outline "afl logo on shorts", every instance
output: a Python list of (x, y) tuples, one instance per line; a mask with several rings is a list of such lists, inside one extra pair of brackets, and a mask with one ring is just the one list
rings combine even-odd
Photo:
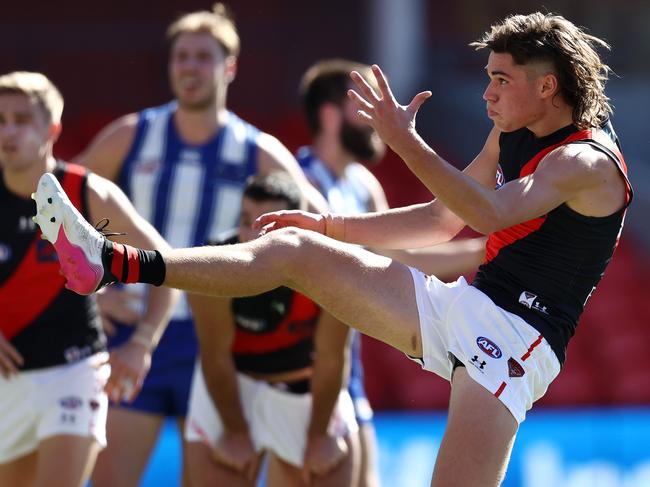
[(494, 342), (487, 338), (483, 337), (478, 337), (476, 341), (478, 346), (484, 353), (493, 358), (497, 359), (501, 358), (502, 354), (500, 349)]
[(6, 262), (10, 259), (12, 254), (11, 249), (10, 247), (2, 243), (0, 243), (0, 263), (2, 263)]
[(505, 180), (505, 179), (502, 168), (501, 167), (499, 163), (497, 167), (495, 189), (499, 189), (504, 184)]

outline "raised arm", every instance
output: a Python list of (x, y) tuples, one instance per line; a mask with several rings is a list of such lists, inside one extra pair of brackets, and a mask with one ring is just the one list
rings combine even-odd
[(290, 152), (277, 138), (265, 133), (261, 133), (258, 138), (258, 144), (259, 148), (257, 164), (258, 164), (258, 173), (264, 175), (276, 170), (286, 171), (292, 178), (300, 189), (307, 207), (309, 211), (322, 212), (327, 211), (328, 205), (326, 201), (319, 191), (310, 184), (304, 174), (294, 157)]
[(138, 118), (138, 114), (129, 114), (112, 122), (101, 130), (93, 139), (85, 150), (74, 158), (73, 162), (86, 166), (97, 174), (115, 182), (118, 177), (120, 170), (134, 139)]
[[(357, 73), (351, 74), (361, 94), (351, 90), (348, 95), (357, 103), (359, 117), (371, 125), (438, 199), (468, 225), (480, 233), (487, 234), (541, 216), (565, 202), (584, 215), (608, 214), (620, 208), (624, 193), (623, 181), (616, 184), (617, 200), (611, 204), (599, 198), (611, 179), (621, 179), (608, 157), (592, 149), (567, 145), (554, 150), (544, 158), (533, 174), (508, 182), (497, 191), (469, 172), (461, 172), (448, 163), (423, 141), (415, 129), (415, 119), (418, 109), (432, 93), (426, 91), (417, 95), (407, 107), (397, 103), (383, 74), (377, 65), (372, 68), (379, 87), (379, 93), (375, 93), (367, 82)], [(493, 129), (482, 152), (487, 156), (477, 169), (483, 175), (495, 170), (498, 158), (498, 131)]]
[[(152, 287), (145, 310), (130, 340), (123, 346), (114, 351), (111, 358), (113, 370), (106, 390), (114, 399), (123, 398), (129, 401), (134, 399), (150, 366), (151, 354), (160, 339), (170, 317), (174, 306), (180, 294), (176, 291), (169, 290), (161, 287)], [(88, 196), (90, 216), (95, 222), (107, 217), (110, 221), (110, 226), (128, 234), (122, 239), (130, 244), (149, 249), (168, 250), (169, 246), (154, 228), (138, 214), (124, 193), (113, 182), (92, 173), (88, 176)]]
[[(298, 212), (281, 212), (264, 215), (257, 221), (260, 227), (268, 225), (267, 231), (288, 226), (295, 226), (327, 234), (337, 239), (377, 249), (406, 249), (430, 246), (449, 241), (465, 227), (465, 222), (438, 198), (430, 202), (382, 211), (351, 216), (328, 218), (318, 215), (309, 215)], [(464, 169), (463, 174), (477, 185), (484, 187), (486, 191), (494, 191), (498, 158), (498, 132), (494, 129), (489, 135), (484, 147), (471, 164)]]

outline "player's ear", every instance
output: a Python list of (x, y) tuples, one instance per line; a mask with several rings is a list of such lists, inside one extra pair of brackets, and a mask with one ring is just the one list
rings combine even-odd
[(548, 73), (540, 77), (540, 85), (539, 93), (543, 98), (547, 98), (555, 96), (559, 90), (559, 83), (556, 75), (552, 73)]
[(237, 58), (234, 56), (227, 56), (225, 60), (225, 77), (227, 83), (230, 83), (235, 79), (237, 70)]

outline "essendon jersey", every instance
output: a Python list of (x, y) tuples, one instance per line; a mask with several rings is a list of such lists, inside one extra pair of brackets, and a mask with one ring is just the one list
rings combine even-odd
[(567, 341), (572, 337), (586, 302), (600, 280), (612, 256), (622, 229), (626, 209), (632, 198), (632, 189), (627, 178), (627, 170), (615, 133), (608, 122), (602, 129), (579, 130), (571, 125), (544, 137), (536, 138), (527, 128), (501, 134), (497, 185), (532, 174), (545, 156), (559, 146), (571, 143), (588, 144), (611, 158), (621, 173), (627, 185), (627, 201), (623, 208), (606, 217), (590, 217), (575, 212), (565, 203), (539, 217), (490, 234), (486, 247), (486, 261), (479, 269), (473, 285), (491, 298), (498, 306), (521, 317), (545, 336), (561, 363), (565, 361)]
[[(236, 327), (235, 336), (232, 348), (233, 357), (237, 371), (252, 373), (276, 373), (296, 370), (311, 366), (314, 358), (314, 347), (313, 338), (317, 321), (321, 311), (315, 303), (305, 296), (286, 287), (281, 287), (258, 295), (233, 299), (231, 307)], [(239, 242), (235, 236), (222, 243), (230, 244)]]
[[(105, 340), (101, 329), (94, 298), (81, 296), (64, 288), (64, 279), (59, 273), (60, 268), (54, 248), (48, 241), (41, 239), (41, 232), (31, 219), (36, 213), (35, 201), (17, 196), (9, 191), (0, 172), (0, 206), (3, 212), (0, 221), (0, 330), (23, 357), (25, 361), (23, 369), (37, 369), (75, 361), (101, 350), (105, 350)], [(80, 166), (58, 162), (55, 174), (77, 209), (87, 217), (86, 186), (86, 170)]]

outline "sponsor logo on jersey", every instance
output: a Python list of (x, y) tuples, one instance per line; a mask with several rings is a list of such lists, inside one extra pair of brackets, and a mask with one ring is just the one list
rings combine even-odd
[(549, 314), (546, 306), (542, 305), (538, 298), (536, 294), (531, 293), (527, 291), (523, 291), (519, 297), (519, 303), (525, 306), (530, 309), (533, 309), (540, 312), (544, 314)]
[(267, 324), (266, 320), (255, 319), (246, 317), (241, 315), (236, 315), (236, 322), (239, 327), (245, 330), (253, 332), (259, 332), (263, 331), (267, 329)]
[(8, 245), (1, 243), (0, 244), (0, 263), (3, 263), (8, 261), (11, 257), (12, 253), (11, 249)]
[(513, 358), (511, 356), (508, 360), (508, 371), (509, 377), (521, 377), (526, 373), (522, 365)]
[(18, 226), (17, 231), (20, 233), (27, 233), (32, 232), (36, 230), (36, 224), (31, 217), (21, 215), (18, 222)]
[(503, 186), (504, 182), (505, 184), (505, 179), (503, 171), (501, 166), (498, 163), (496, 175), (495, 189), (498, 189)]
[(139, 174), (151, 174), (159, 170), (162, 166), (162, 162), (157, 159), (150, 159), (146, 160), (139, 160), (134, 166), (134, 173)]
[(89, 403), (89, 406), (92, 411), (95, 411), (99, 409), (100, 405), (99, 401), (98, 401), (95, 399), (90, 399), (88, 403)]
[(493, 341), (488, 338), (484, 337), (478, 337), (476, 341), (479, 348), (487, 355), (493, 358), (497, 359), (501, 358), (502, 354), (500, 349)]

